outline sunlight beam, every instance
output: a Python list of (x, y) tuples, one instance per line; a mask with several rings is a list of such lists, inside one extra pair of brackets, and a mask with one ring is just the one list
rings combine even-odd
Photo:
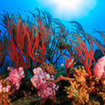
[(88, 15), (91, 10), (95, 7), (96, 3), (97, 0), (39, 0), (42, 5), (42, 7), (44, 7), (50, 11), (52, 15), (59, 18), (66, 19), (78, 18)]

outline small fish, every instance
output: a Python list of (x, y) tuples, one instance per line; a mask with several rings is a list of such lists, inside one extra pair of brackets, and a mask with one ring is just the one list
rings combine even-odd
[(60, 66), (63, 67), (64, 67), (65, 64), (63, 63), (62, 62)]

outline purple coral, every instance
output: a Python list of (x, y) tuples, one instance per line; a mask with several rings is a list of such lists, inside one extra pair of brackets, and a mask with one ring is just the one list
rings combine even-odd
[(99, 80), (101, 77), (105, 77), (105, 56), (104, 56), (100, 58), (96, 64), (93, 70), (95, 76), (96, 75), (98, 78)]
[(52, 82), (48, 82), (47, 80), (54, 80), (54, 76), (50, 76), (48, 73), (41, 71), (43, 70), (39, 67), (37, 68), (36, 68), (33, 70), (34, 74), (34, 75), (31, 79), (31, 81), (34, 87), (39, 90), (38, 92), (38, 96), (39, 96), (46, 99), (48, 98), (52, 98), (56, 93), (57, 88), (58, 90), (58, 86), (56, 86), (56, 84)]

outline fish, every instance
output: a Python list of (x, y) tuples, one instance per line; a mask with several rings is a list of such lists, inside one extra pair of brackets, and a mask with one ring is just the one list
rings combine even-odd
[(65, 64), (63, 63), (62, 62), (60, 66), (63, 67), (64, 67)]

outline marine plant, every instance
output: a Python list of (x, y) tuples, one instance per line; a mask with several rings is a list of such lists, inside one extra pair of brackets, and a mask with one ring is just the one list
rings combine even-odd
[(54, 25), (56, 29), (54, 31), (55, 34), (52, 34), (53, 37), (58, 40), (59, 44), (57, 46), (60, 52), (61, 55), (62, 53), (62, 55), (66, 61), (66, 66), (65, 64), (66, 72), (66, 76), (69, 77), (69, 72), (70, 70), (74, 65), (77, 59), (77, 57), (75, 55), (74, 51), (72, 50), (72, 46), (70, 46), (66, 43), (69, 42), (70, 43), (72, 42), (68, 41), (67, 35), (69, 34), (64, 24), (58, 19), (54, 19), (54, 21), (55, 25)]
[[(26, 68), (30, 68), (31, 63), (29, 62), (32, 61), (36, 64), (36, 60), (41, 63), (41, 59), (40, 61), (37, 57), (34, 56), (39, 56), (35, 54), (33, 57), (33, 54), (36, 49), (36, 53), (38, 53), (39, 47), (39, 41), (43, 39), (42, 43), (42, 47), (40, 44), (40, 49), (41, 53), (40, 57), (43, 56), (43, 62), (44, 60), (44, 55), (46, 50), (45, 45), (45, 41), (46, 41), (44, 36), (41, 36), (39, 38), (39, 31), (37, 26), (35, 24), (35, 26), (31, 28), (32, 27), (29, 27), (27, 23), (25, 24), (21, 18), (21, 16), (18, 17), (18, 18), (12, 15), (11, 17), (9, 14), (3, 17), (4, 21), (4, 24), (3, 24), (9, 33), (10, 36), (8, 40), (9, 42), (8, 51), (10, 59), (11, 59), (16, 67), (22, 66)], [(44, 28), (44, 26), (40, 27), (40, 29), (41, 33), (40, 35), (44, 32), (41, 31), (45, 31)], [(44, 51), (42, 55), (42, 50), (44, 50)], [(17, 59), (16, 62), (13, 60)], [(36, 47), (37, 45), (37, 49)]]

